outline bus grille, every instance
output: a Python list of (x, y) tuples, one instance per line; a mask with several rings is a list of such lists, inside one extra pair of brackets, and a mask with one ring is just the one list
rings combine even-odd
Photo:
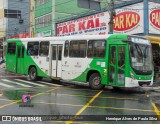
[(151, 81), (139, 81), (138, 84), (139, 82), (139, 86), (148, 85), (150, 85)]

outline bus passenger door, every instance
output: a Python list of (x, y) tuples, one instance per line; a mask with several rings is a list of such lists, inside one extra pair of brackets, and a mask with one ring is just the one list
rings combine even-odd
[(22, 74), (24, 74), (24, 50), (25, 50), (24, 46), (18, 45), (17, 48), (17, 52), (18, 50), (17, 55), (17, 73)]
[(61, 77), (61, 67), (62, 53), (62, 47), (64, 46), (60, 45), (53, 45), (52, 48), (51, 60), (52, 58), (51, 62), (52, 60), (51, 65), (51, 76), (54, 77)]
[(125, 47), (126, 49), (125, 45), (110, 45), (109, 50), (110, 51), (109, 56), (110, 54), (109, 59), (109, 84), (115, 86), (125, 86), (125, 60), (126, 56)]

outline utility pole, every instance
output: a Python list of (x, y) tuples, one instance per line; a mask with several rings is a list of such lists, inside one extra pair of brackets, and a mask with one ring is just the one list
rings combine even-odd
[(56, 18), (55, 15), (56, 8), (55, 10), (56, 5), (55, 4), (55, 0), (52, 0), (52, 16), (51, 14), (52, 20), (51, 18), (52, 23), (51, 21), (52, 27), (51, 32), (51, 36), (56, 36), (56, 26), (55, 19)]
[(113, 20), (115, 15), (116, 15), (114, 5), (114, 0), (111, 0), (109, 12), (110, 16), (110, 20), (108, 24), (109, 24), (109, 33), (113, 33), (113, 24), (114, 24)]

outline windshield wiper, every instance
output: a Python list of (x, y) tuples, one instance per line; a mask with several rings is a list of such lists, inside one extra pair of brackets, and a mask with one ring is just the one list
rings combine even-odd
[(143, 57), (143, 54), (139, 46), (140, 45), (135, 44), (135, 46), (139, 55), (139, 56)]
[(148, 46), (146, 46), (146, 48), (144, 50), (144, 58), (148, 57), (147, 56), (146, 53)]

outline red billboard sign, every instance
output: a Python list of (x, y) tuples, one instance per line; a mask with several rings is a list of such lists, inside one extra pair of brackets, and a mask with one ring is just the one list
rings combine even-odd
[(114, 19), (114, 30), (119, 31), (123, 31), (131, 29), (135, 27), (140, 21), (140, 17), (139, 13), (138, 13), (131, 11), (124, 11), (126, 12), (122, 12), (116, 15)]
[(153, 25), (158, 28), (160, 28), (160, 9), (156, 9), (152, 11), (151, 10), (150, 16), (150, 20)]
[(29, 33), (25, 33), (23, 34), (19, 34), (12, 36), (10, 36), (11, 39), (16, 38), (25, 38), (29, 37)]

